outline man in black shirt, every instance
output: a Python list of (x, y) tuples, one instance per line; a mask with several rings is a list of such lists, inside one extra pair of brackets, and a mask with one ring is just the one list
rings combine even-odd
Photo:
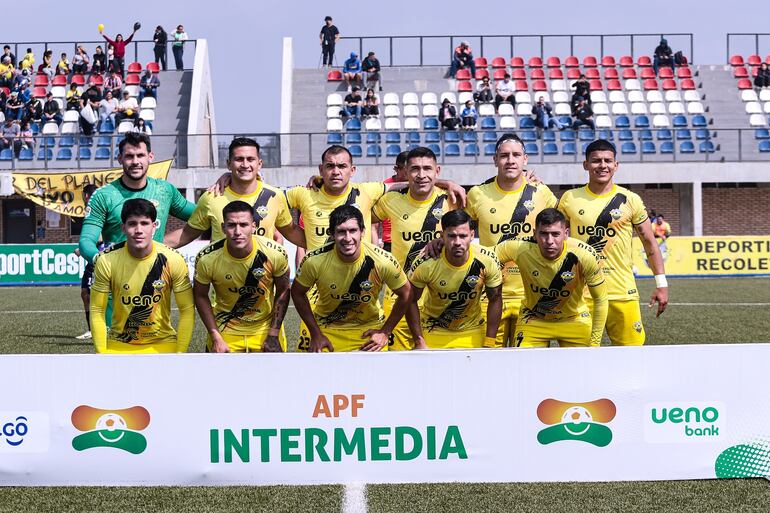
[[(380, 82), (380, 65), (379, 61), (376, 57), (374, 52), (368, 52), (367, 56), (362, 63), (362, 68), (366, 74), (367, 87), (373, 87), (373, 85)], [(382, 90), (381, 86), (379, 89)]]
[(62, 115), (60, 112), (60, 107), (57, 101), (52, 97), (52, 93), (48, 92), (46, 95), (46, 102), (43, 108), (43, 123), (52, 121), (57, 123), (59, 126), (62, 122)]
[(326, 66), (331, 67), (333, 63), (333, 59), (336, 43), (340, 37), (337, 27), (332, 24), (332, 18), (329, 16), (325, 16), (325, 25), (321, 27), (320, 36), (320, 43), (322, 47), (323, 61), (323, 65)]

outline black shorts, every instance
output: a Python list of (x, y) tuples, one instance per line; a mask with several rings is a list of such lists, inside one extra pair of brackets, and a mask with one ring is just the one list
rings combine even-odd
[(92, 263), (88, 263), (84, 271), (81, 281), (81, 289), (85, 289), (89, 290), (93, 284), (94, 278), (94, 268)]
[(390, 242), (383, 242), (383, 249), (386, 251), (391, 252), (392, 243)]

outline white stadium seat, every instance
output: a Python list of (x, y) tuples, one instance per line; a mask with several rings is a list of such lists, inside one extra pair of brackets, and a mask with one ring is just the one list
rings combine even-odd
[(417, 117), (420, 115), (420, 111), (418, 106), (413, 104), (408, 104), (404, 106), (403, 113), (404, 117)]
[(653, 126), (657, 128), (666, 127), (670, 127), (670, 121), (667, 115), (663, 114), (658, 114), (653, 117)]
[(56, 122), (49, 122), (44, 125), (43, 124), (42, 134), (45, 135), (58, 135), (59, 131), (59, 128)]
[(631, 113), (635, 115), (638, 115), (647, 114), (648, 112), (646, 104), (640, 102), (636, 102), (631, 104)]
[(522, 103), (531, 103), (532, 101), (532, 97), (531, 97), (529, 92), (525, 91), (519, 91), (517, 92), (516, 92), (514, 97), (517, 104)]
[(551, 89), (553, 91), (567, 91), (566, 81), (559, 79), (556, 80), (552, 80), (550, 83)]
[(661, 92), (656, 90), (651, 90), (646, 92), (646, 96), (647, 102), (652, 103), (657, 102), (661, 102), (663, 101), (663, 97)]
[(133, 85), (129, 85), (124, 88), (124, 91), (128, 91), (129, 92), (129, 96), (133, 97), (137, 97), (138, 95), (139, 90), (139, 86)]
[(438, 117), (438, 106), (434, 104), (425, 104), (423, 107), (422, 113), (423, 117)]
[(543, 98), (546, 103), (550, 103), (551, 102), (550, 95), (548, 92), (544, 91), (536, 91), (538, 92), (533, 92), (532, 96), (534, 101), (532, 102), (536, 103), (542, 95)]
[(401, 122), (399, 118), (386, 118), (385, 121), (385, 130), (394, 131), (400, 131), (401, 129)]
[(439, 103), (443, 103), (444, 99), (449, 99), (452, 104), (456, 104), (457, 102), (457, 98), (454, 92), (448, 91), (441, 93), (439, 100), (440, 100)]
[(5, 120), (5, 116), (3, 112), (1, 110), (0, 113), (0, 123), (4, 122)]
[(468, 101), (473, 101), (473, 93), (471, 92), (466, 91), (464, 92), (460, 92), (458, 96), (458, 104), (462, 106)]
[(75, 122), (77, 123), (79, 119), (79, 112), (76, 110), (69, 110), (64, 112), (63, 119), (64, 122)]
[(569, 103), (569, 95), (565, 92), (567, 91), (554, 91), (553, 96), (553, 102), (556, 103)]
[(146, 97), (142, 99), (140, 106), (141, 109), (154, 109), (158, 106), (157, 105), (156, 99), (150, 96), (146, 96)]
[(626, 99), (625, 95), (622, 91), (614, 90), (609, 92), (609, 96), (608, 97), (610, 102), (613, 103), (625, 103)]
[(654, 115), (655, 114), (664, 114), (667, 112), (665, 104), (661, 102), (654, 102), (650, 104), (649, 109), (650, 113)]
[[(495, 114), (494, 105), (492, 104), (484, 103), (479, 105), (478, 112), (479, 116), (486, 117), (494, 116)], [(423, 113), (424, 117), (426, 115)]]
[(684, 114), (685, 112), (685, 108), (683, 103), (676, 101), (668, 104), (668, 110), (670, 114)]
[(66, 96), (66, 89), (62, 86), (53, 86), (50, 90), (51, 93), (54, 98), (65, 98)]
[(665, 100), (668, 102), (672, 102), (676, 101), (678, 102), (682, 101), (682, 95), (680, 91), (674, 90), (668, 90), (666, 91), (665, 92)]
[(503, 116), (500, 120), (500, 128), (504, 130), (507, 129), (514, 129), (516, 128), (516, 124), (515, 117), (511, 116)]
[(761, 89), (759, 95), (759, 100), (762, 101), (770, 101), (770, 89)]
[(605, 103), (595, 103), (592, 105), (592, 109), (595, 115), (605, 115), (609, 114), (609, 108), (607, 104)]
[(404, 122), (404, 129), (407, 130), (413, 131), (414, 130), (420, 130), (421, 128), (420, 122), (419, 118), (413, 117), (409, 117), (411, 118), (406, 118)]
[(331, 106), (327, 107), (327, 119), (334, 118), (339, 118), (341, 114), (341, 110), (340, 106)]
[(145, 109), (140, 111), (139, 117), (145, 120), (146, 121), (154, 121), (155, 119), (155, 110), (153, 109)]
[(394, 93), (390, 92), (385, 94), (382, 101), (383, 105), (398, 105), (399, 103), (399, 97), (397, 93)]
[(394, 117), (398, 117), (401, 115), (400, 108), (396, 105), (386, 105), (384, 111), (384, 116), (387, 118)]
[[(66, 135), (73, 134), (77, 134), (79, 130), (78, 122), (64, 122), (61, 126), (61, 134)], [(128, 122), (132, 128), (133, 126), (133, 122)]]
[(592, 103), (606, 103), (607, 101), (606, 94), (602, 91), (591, 91), (590, 94), (590, 98)]
[(610, 117), (611, 116), (603, 115), (598, 115), (595, 122), (597, 128), (612, 128), (612, 121)]
[(639, 80), (637, 79), (629, 79), (625, 81), (624, 86), (627, 91), (637, 90), (641, 90), (641, 86)]
[(687, 105), (687, 110), (688, 114), (701, 114), (705, 113), (705, 109), (702, 103), (698, 102), (689, 102)]
[(764, 113), (770, 113), (770, 102), (765, 102), (763, 106)]
[[(120, 134), (126, 133), (132, 131), (134, 126), (132, 122), (128, 121), (122, 121), (118, 127), (117, 132)], [(336, 121), (340, 121), (341, 124), (341, 120), (336, 120)], [(330, 121), (334, 121), (335, 120), (328, 120)], [(328, 123), (327, 121), (327, 125), (328, 127)]]
[(328, 119), (327, 122), (327, 131), (332, 132), (342, 131), (343, 127), (342, 119), (334, 118), (332, 119)]
[(436, 94), (432, 92), (426, 92), (422, 94), (421, 99), (421, 103), (424, 105), (434, 105), (438, 103), (438, 100)]
[(405, 105), (411, 104), (416, 106), (419, 102), (417, 94), (413, 92), (409, 92), (404, 94), (402, 97), (402, 103)]
[(644, 96), (642, 92), (638, 90), (628, 91), (628, 102), (633, 103), (640, 102), (644, 102)]
[(365, 129), (369, 131), (378, 131), (382, 129), (382, 125), (380, 119), (378, 118), (368, 118), (365, 122)]
[[(514, 115), (514, 108), (512, 104), (505, 102), (507, 103), (501, 103), (499, 107), (498, 108), (498, 114), (501, 116), (510, 116)], [(529, 113), (526, 114), (529, 115)]]
[(684, 91), (684, 101), (688, 102), (695, 101), (700, 101), (701, 99), (700, 95), (699, 94), (696, 90), (688, 90)]
[(751, 114), (763, 113), (762, 112), (762, 106), (758, 103), (760, 102), (747, 102), (745, 105), (745, 109), (746, 113)]
[(567, 103), (557, 103), (554, 108), (555, 115), (561, 116), (565, 115), (566, 116), (570, 116), (571, 114), (571, 108), (569, 104)]
[(615, 115), (625, 115), (629, 114), (628, 106), (624, 103), (613, 103), (612, 106), (612, 114)]
[(343, 100), (342, 95), (341, 95), (337, 93), (330, 93), (327, 97), (327, 106), (340, 106), (343, 104)]
[(531, 115), (532, 105), (528, 103), (521, 103), (523, 104), (518, 104), (516, 107), (516, 113), (520, 116), (527, 116)]
[(761, 126), (765, 126), (765, 118), (763, 115), (759, 114), (752, 114), (749, 119), (749, 122), (750, 126), (754, 127)]

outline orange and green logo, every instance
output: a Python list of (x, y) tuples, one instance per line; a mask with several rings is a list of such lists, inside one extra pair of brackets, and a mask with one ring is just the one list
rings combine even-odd
[(75, 450), (80, 451), (97, 447), (109, 447), (123, 450), (133, 454), (140, 454), (147, 448), (147, 442), (145, 436), (139, 432), (147, 427), (150, 422), (150, 414), (144, 407), (138, 406), (124, 409), (110, 410), (96, 408), (86, 405), (80, 405), (72, 412), (71, 419), (73, 426), (84, 433), (77, 436), (72, 440), (72, 445)]
[(547, 399), (541, 402), (537, 409), (537, 415), (541, 422), (550, 426), (541, 430), (537, 436), (538, 442), (544, 445), (561, 441), (570, 440), (586, 442), (599, 447), (607, 446), (612, 440), (612, 430), (604, 424), (612, 421), (616, 414), (616, 406), (611, 400), (604, 398), (582, 403), (565, 402), (554, 399)]

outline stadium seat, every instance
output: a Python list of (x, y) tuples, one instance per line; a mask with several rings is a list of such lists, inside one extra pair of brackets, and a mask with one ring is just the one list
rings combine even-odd
[[(97, 139), (97, 147), (110, 147), (111, 145), (111, 137), (107, 136), (99, 136)], [(334, 143), (328, 143), (331, 144), (336, 144)]]
[(36, 74), (33, 83), (33, 87), (47, 87), (49, 84), (49, 80), (47, 75), (43, 74), (38, 74), (37, 76)]
[(630, 141), (634, 139), (633, 133), (632, 131), (627, 129), (623, 129), (618, 132), (618, 139), (621, 141)]
[(532, 87), (533, 91), (546, 91), (548, 90), (547, 83), (543, 80), (535, 80), (533, 83)]
[(69, 148), (60, 148), (57, 152), (56, 156), (56, 160), (71, 160), (72, 158), (72, 150)]
[(546, 130), (542, 132), (542, 140), (545, 142), (549, 142), (556, 141), (556, 134), (554, 131), (550, 130)]
[(712, 141), (708, 140), (701, 142), (699, 146), (699, 152), (702, 153), (711, 153), (715, 152), (715, 147)]
[[(424, 105), (435, 105), (438, 103), (438, 99), (435, 93), (431, 92), (426, 92), (421, 95), (420, 101)], [(396, 94), (396, 99), (398, 98)]]
[[(531, 104), (527, 103), (521, 103), (516, 106), (516, 112), (520, 117), (523, 116), (527, 116), (531, 114), (532, 106)], [(502, 108), (502, 103), (501, 106)]]
[(681, 102), (682, 100), (682, 95), (679, 91), (675, 90), (669, 90), (665, 92), (665, 96), (664, 97), (666, 102)]
[(34, 156), (32, 149), (28, 148), (22, 148), (20, 151), (18, 159), (21, 161), (28, 161), (33, 160)]
[(543, 144), (543, 154), (546, 155), (558, 155), (559, 152), (557, 144), (552, 142), (548, 142)]
[(600, 116), (596, 116), (596, 118), (595, 123), (597, 128), (611, 128), (612, 124), (611, 117), (607, 115), (598, 115)]
[(486, 68), (488, 67), (488, 63), (486, 58), (482, 56), (481, 57), (477, 57), (474, 59), (475, 65), (478, 68)]
[[(515, 111), (514, 106), (509, 103), (502, 103), (498, 108), (498, 116), (510, 116), (514, 115)], [(529, 102), (516, 102), (520, 105), (529, 105)]]
[(575, 141), (576, 139), (576, 135), (574, 130), (570, 128), (559, 132), (559, 137), (560, 141), (565, 142)]
[(671, 141), (665, 141), (661, 143), (660, 148), (660, 153), (663, 154), (672, 154), (674, 151), (674, 143)]
[(705, 116), (701, 115), (695, 115), (691, 120), (692, 126), (697, 128), (698, 127), (704, 127), (708, 124), (706, 119)]
[(637, 73), (635, 69), (636, 68), (625, 68), (622, 73), (622, 77), (624, 80), (633, 79), (637, 79)]
[(627, 115), (629, 112), (627, 105), (624, 103), (613, 103), (612, 106), (612, 114), (615, 115)]
[(677, 70), (677, 77), (680, 79), (689, 79), (692, 77), (692, 73), (690, 69), (686, 67), (679, 67)]
[[(483, 103), (478, 106), (478, 115), (481, 117), (485, 117), (494, 116), (495, 114), (494, 105), (486, 103)], [(424, 111), (422, 115), (425, 115)]]
[(609, 108), (608, 104), (604, 103), (594, 103), (593, 106), (593, 110), (595, 115), (604, 115), (609, 114)]
[(45, 87), (34, 87), (32, 91), (32, 96), (38, 98), (43, 98), (47, 95), (47, 91)]
[(495, 143), (489, 143), (484, 145), (484, 155), (487, 156), (494, 156), (496, 153), (495, 147)]
[(638, 79), (627, 79), (624, 84), (624, 88), (629, 91), (636, 90), (641, 90), (641, 86)]
[(419, 101), (417, 94), (413, 92), (408, 92), (403, 94), (402, 99), (402, 103), (405, 105), (418, 105)]
[(636, 115), (643, 114), (647, 114), (648, 112), (646, 104), (639, 102), (635, 102), (631, 104), (631, 113)]
[(460, 92), (471, 92), (474, 90), (470, 81), (459, 81), (457, 84), (457, 91)]
[(646, 90), (657, 90), (658, 88), (658, 84), (656, 79), (645, 79), (643, 82), (643, 89)]
[(471, 144), (466, 144), (464, 148), (464, 155), (467, 156), (477, 156), (480, 154), (480, 150), (478, 144), (476, 143), (469, 143)]
[(327, 144), (332, 145), (341, 145), (343, 142), (343, 138), (341, 133), (337, 132), (332, 132), (327, 134)]
[[(519, 91), (515, 93), (515, 103), (519, 104), (524, 103), (532, 103), (532, 97), (528, 91)], [(501, 107), (504, 105), (511, 105), (506, 103), (504, 103), (499, 106)]]
[(602, 91), (591, 91), (590, 96), (591, 102), (595, 103), (600, 102), (607, 102), (607, 98), (604, 92)]
[(471, 92), (463, 91), (465, 92), (460, 92), (458, 96), (458, 105), (460, 109), (468, 100), (473, 101), (473, 93)]
[(85, 84), (85, 79), (83, 75), (81, 74), (75, 74), (71, 76), (70, 82), (71, 84), (75, 84), (80, 87), (84, 86)]
[(530, 156), (534, 156), (539, 155), (539, 148), (537, 144), (538, 143), (525, 143), (524, 147), (525, 151), (525, 153), (529, 155)]
[(761, 57), (758, 55), (754, 54), (748, 56), (747, 61), (748, 65), (753, 66), (757, 66), (761, 65), (762, 61)]
[(676, 90), (677, 86), (676, 82), (672, 79), (664, 79), (661, 86), (664, 91), (667, 90)]
[[(519, 119), (521, 129), (534, 129), (535, 127), (534, 119), (530, 117), (527, 116)], [(502, 129), (502, 125), (501, 123), (501, 127)]]
[(595, 79), (591, 80), (589, 80), (589, 83), (591, 90), (602, 90), (603, 86), (601, 80)]
[(593, 141), (595, 138), (595, 132), (587, 127), (582, 125), (577, 131), (578, 139), (582, 141)]
[(138, 74), (128, 74), (125, 80), (125, 84), (128, 85), (134, 85), (138, 86), (140, 83), (140, 78)]
[(554, 111), (555, 115), (560, 116), (564, 115), (568, 116), (571, 115), (571, 109), (569, 104), (567, 103), (557, 103), (554, 108)]
[(522, 57), (519, 57), (515, 56), (511, 58), (510, 64), (512, 68), (523, 68), (524, 66), (524, 61)]
[(450, 103), (455, 104), (457, 103), (457, 98), (455, 93), (450, 91), (442, 92), (439, 98), (439, 103), (443, 103), (444, 99), (449, 99)]
[(627, 115), (621, 115), (616, 118), (615, 122), (615, 126), (619, 128), (626, 128), (630, 127), (630, 121)]
[(90, 148), (84, 147), (80, 147), (78, 153), (78, 160), (91, 160), (92, 156), (92, 152)]
[(676, 139), (679, 140), (690, 140), (692, 137), (691, 131), (685, 128), (681, 128), (676, 130)]
[(460, 155), (460, 148), (459, 144), (453, 143), (449, 144), (447, 144), (444, 149), (444, 155), (448, 157), (459, 157)]
[(531, 57), (528, 62), (528, 66), (531, 68), (542, 68), (543, 64), (542, 60), (540, 57), (534, 56), (536, 57)]
[(577, 152), (576, 148), (576, 144), (573, 142), (567, 142), (562, 145), (562, 154), (565, 155), (575, 155)]
[(661, 129), (657, 130), (656, 135), (657, 140), (672, 140), (673, 136), (672, 131), (669, 129)]
[(401, 142), (401, 134), (397, 132), (390, 132), (386, 133), (386, 143), (395, 144), (400, 144)]
[(141, 63), (137, 62), (133, 62), (129, 64), (127, 69), (128, 73), (141, 73), (142, 69)]
[(641, 153), (646, 154), (655, 154), (656, 152), (656, 147), (653, 141), (645, 141), (641, 143)]
[[(481, 130), (496, 130), (496, 123), (495, 118), (491, 117), (481, 118)], [(514, 124), (511, 128), (515, 128), (515, 121)], [(502, 117), (501, 119), (501, 128), (502, 126)]]
[[(420, 115), (420, 111), (418, 106), (416, 105), (410, 104), (408, 105), (404, 105), (403, 116), (406, 117), (419, 117)], [(461, 103), (465, 103), (463, 102), (461, 101)]]
[[(549, 69), (549, 71), (548, 76), (549, 80), (560, 80), (564, 78), (564, 74), (563, 74), (562, 70), (557, 68), (558, 69)], [(553, 85), (552, 88), (553, 90)]]
[(492, 59), (491, 65), (493, 69), (504, 69), (508, 66), (507, 65), (505, 58), (501, 57), (496, 57)]
[[(439, 111), (437, 105), (433, 104), (427, 104), (423, 106), (422, 116), (427, 118), (430, 117), (438, 117)], [(490, 107), (492, 106), (487, 104), (482, 104), (480, 107), (483, 107), (486, 105)], [(480, 108), (479, 113), (481, 116), (481, 108)], [(493, 107), (492, 108), (494, 111)]]
[(659, 69), (659, 78), (662, 79), (671, 79), (674, 77), (674, 73), (672, 69), (668, 67), (662, 67), (660, 68)]
[(62, 136), (59, 141), (59, 147), (71, 147), (75, 146), (75, 139), (73, 136), (69, 135), (67, 136)]
[(349, 118), (345, 123), (345, 130), (348, 131), (360, 131), (362, 127), (361, 124), (360, 120), (356, 118)]
[(386, 156), (389, 157), (394, 157), (398, 156), (401, 152), (401, 148), (399, 144), (391, 144), (387, 146), (386, 151)]
[(356, 144), (354, 145), (348, 146), (347, 148), (353, 158), (358, 158), (362, 157), (362, 149), (360, 145)]
[(581, 73), (579, 68), (568, 68), (567, 71), (567, 75), (566, 75), (568, 80), (574, 80), (578, 79)]
[(612, 56), (603, 56), (601, 60), (601, 66), (604, 67), (614, 67), (616, 66), (616, 62), (614, 57)]
[(156, 99), (150, 96), (146, 96), (146, 97), (142, 99), (140, 106), (141, 109), (154, 109), (158, 106), (157, 105)]
[(649, 112), (654, 115), (657, 114), (665, 114), (666, 112), (666, 107), (664, 103), (660, 102), (652, 102), (649, 106)]
[(89, 79), (89, 84), (99, 86), (97, 87), (102, 87), (104, 83), (104, 79), (102, 75), (94, 74), (92, 74)]
[(543, 69), (539, 68), (535, 68), (530, 71), (530, 79), (535, 80), (544, 80), (545, 78), (545, 73)]
[(503, 80), (506, 73), (508, 72), (504, 69), (495, 69), (493, 72), (493, 79), (496, 81)]
[(382, 125), (380, 119), (375, 117), (376, 118), (370, 118), (366, 119), (365, 124), (365, 129), (368, 131), (378, 131), (382, 129)]
[(583, 60), (583, 66), (587, 68), (594, 68), (598, 66), (596, 57), (592, 56), (585, 56)]
[(456, 71), (455, 79), (459, 81), (465, 80), (469, 80), (472, 78), (470, 70), (466, 68), (462, 69), (460, 69)]
[(455, 131), (446, 131), (443, 133), (444, 139), (444, 141), (447, 142), (455, 143), (460, 141), (460, 136), (459, 132)]
[(633, 91), (628, 91), (627, 96), (627, 100), (632, 103), (644, 102), (644, 94), (639, 90), (631, 90)]
[(384, 95), (383, 98), (382, 104), (386, 106), (393, 105), (399, 105), (400, 101), (399, 102), (399, 97), (397, 93), (389, 92)]
[(664, 114), (658, 114), (653, 117), (653, 126), (656, 127), (669, 127), (670, 125), (670, 120), (668, 116)]
[(70, 122), (75, 122), (77, 123), (79, 119), (79, 112), (76, 110), (68, 110), (70, 111), (65, 111), (63, 117), (63, 122), (67, 123)]
[(740, 93), (741, 100), (745, 102), (755, 102), (759, 101), (757, 94), (753, 89), (748, 89), (746, 90), (741, 90)]
[(732, 66), (743, 66), (744, 64), (744, 60), (742, 56), (740, 55), (731, 55), (729, 59), (729, 64)]
[(327, 120), (327, 132), (340, 131), (342, 131), (343, 128), (343, 124), (341, 119), (337, 119), (333, 118)]
[(408, 131), (419, 131), (421, 128), (420, 119), (415, 117), (411, 117), (404, 120), (404, 129)]
[[(65, 122), (61, 124), (60, 130), (61, 134), (77, 134), (79, 130), (79, 126), (78, 122)], [(133, 123), (129, 122), (131, 125), (133, 128)]]
[(476, 72), (474, 79), (478, 81), (485, 79), (483, 78), (489, 78), (489, 72), (485, 69), (478, 69)]
[(613, 79), (607, 81), (607, 90), (610, 91), (618, 91), (622, 90), (622, 86), (619, 80)]
[(150, 122), (155, 120), (155, 110), (153, 109), (143, 109), (142, 111), (141, 109), (139, 116), (140, 118)]
[(0, 161), (12, 161), (13, 159), (13, 153), (12, 149), (8, 148), (6, 148), (0, 151)]
[[(343, 102), (343, 96), (337, 93), (330, 93), (327, 97), (326, 106), (342, 106)], [(150, 97), (146, 97), (145, 99), (152, 98)]]
[(153, 73), (159, 73), (160, 71), (160, 67), (158, 63), (154, 62), (150, 62), (146, 64), (146, 69)]
[(636, 116), (634, 120), (634, 124), (635, 128), (649, 128), (650, 124), (649, 119), (646, 115), (638, 115), (640, 116)]
[(642, 129), (637, 132), (637, 137), (639, 141), (652, 140), (653, 138), (652, 131), (648, 129)]
[(424, 142), (429, 143), (439, 143), (441, 140), (441, 133), (438, 131), (430, 131), (432, 132), (427, 132), (425, 135)]
[(115, 127), (110, 119), (108, 117), (108, 119), (101, 123), (99, 129), (99, 133), (106, 134), (110, 134), (114, 133), (115, 129)]
[(613, 67), (614, 68), (608, 68), (604, 70), (604, 79), (607, 80), (617, 80), (619, 77), (618, 71)]
[(427, 146), (437, 157), (441, 155), (441, 147), (437, 144), (428, 144)]
[[(683, 91), (686, 90), (695, 90), (696, 88), (694, 81), (690, 79), (683, 79), (681, 82), (680, 87)], [(749, 80), (749, 87), (751, 87), (751, 83)]]
[(690, 141), (685, 141), (681, 143), (680, 142), (679, 151), (680, 153), (687, 154), (691, 154), (695, 152), (695, 148), (694, 144)]
[(741, 78), (746, 78), (749, 76), (748, 71), (746, 68), (742, 67), (737, 67), (733, 69), (733, 77), (736, 78), (743, 79)]
[(333, 118), (337, 118), (341, 117), (341, 108), (338, 106), (328, 106), (327, 109), (326, 115), (327, 119)]
[(327, 77), (327, 81), (330, 82), (340, 82), (343, 80), (343, 76), (341, 71), (339, 70), (332, 70), (328, 72)]
[(645, 55), (642, 55), (638, 57), (637, 62), (637, 66), (640, 67), (650, 67), (652, 66), (652, 62), (649, 56)]
[(49, 148), (42, 148), (38, 150), (37, 159), (37, 160), (42, 161), (49, 161), (53, 160), (53, 150)]
[(370, 158), (379, 157), (383, 156), (382, 155), (382, 147), (378, 144), (371, 144), (373, 145), (368, 145), (366, 151), (366, 156)]
[(478, 137), (476, 132), (471, 130), (466, 130), (462, 132), (462, 141), (466, 143), (474, 142), (478, 142)]
[(764, 153), (770, 152), (770, 141), (764, 140), (759, 143), (758, 148), (759, 152)]
[(584, 71), (585, 76), (590, 80), (593, 79), (600, 79), (600, 73), (598, 69), (594, 68), (589, 68)]
[(633, 142), (624, 142), (621, 146), (621, 153), (624, 154), (636, 154), (637, 152), (636, 144)]
[(767, 130), (769, 129), (761, 128), (763, 129), (759, 129), (755, 130), (755, 139), (759, 140), (770, 139), (770, 131)]
[(626, 55), (620, 57), (619, 63), (621, 67), (626, 67), (626, 68), (634, 66), (633, 59), (631, 56)]
[(525, 130), (520, 132), (520, 137), (523, 142), (532, 142), (537, 141), (537, 135), (535, 131), (531, 130)]
[[(516, 124), (515, 117), (511, 116), (504, 116), (500, 118), (500, 128), (503, 130), (511, 130), (516, 128)], [(492, 118), (487, 118), (490, 119)]]
[(698, 140), (705, 140), (710, 139), (711, 135), (709, 130), (704, 128), (700, 128), (695, 130), (695, 138)]
[(139, 92), (139, 86), (137, 85), (127, 85), (124, 87), (124, 91), (128, 91), (129, 92), (129, 96), (133, 97), (137, 97)]
[(496, 142), (497, 138), (497, 135), (495, 131), (484, 131), (483, 134), (483, 142)]
[(434, 117), (430, 117), (432, 118), (425, 118), (423, 121), (423, 129), (426, 130), (438, 130), (440, 126), (439, 124), (439, 120)]
[(43, 125), (42, 135), (58, 135), (59, 131), (59, 128), (56, 122), (48, 122)]
[(346, 143), (347, 145), (356, 144), (361, 144), (363, 140), (360, 132), (350, 132), (345, 135)]
[(558, 103), (569, 103), (570, 99), (570, 97), (567, 93), (566, 91), (560, 90), (556, 90), (553, 94), (553, 102)]

